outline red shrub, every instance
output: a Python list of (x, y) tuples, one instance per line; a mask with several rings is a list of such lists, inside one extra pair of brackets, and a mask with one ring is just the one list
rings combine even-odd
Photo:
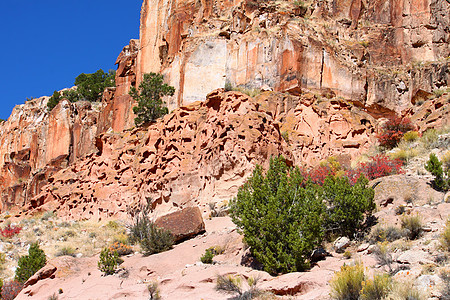
[(9, 281), (4, 284), (1, 290), (1, 299), (4, 300), (12, 300), (19, 294), (23, 287), (23, 283), (13, 280), (14, 281)]
[(405, 133), (414, 129), (414, 127), (411, 122), (409, 118), (401, 118), (394, 116), (385, 123), (382, 128), (382, 132), (378, 135), (378, 139), (380, 146), (387, 149), (391, 149), (395, 147), (401, 139)]
[(18, 226), (11, 225), (7, 225), (5, 228), (0, 230), (0, 234), (4, 237), (9, 238), (19, 233), (22, 229), (22, 227)]
[(352, 184), (356, 183), (357, 179), (358, 179), (362, 173), (367, 179), (372, 180), (381, 177), (396, 174), (402, 173), (401, 168), (403, 164), (401, 160), (395, 159), (397, 160), (390, 159), (388, 156), (379, 154), (371, 158), (371, 161), (366, 163), (362, 163), (355, 169), (347, 171), (347, 176)]
[(335, 175), (333, 170), (327, 165), (328, 166), (319, 166), (308, 171), (309, 172), (304, 172), (304, 176), (306, 180), (307, 179), (310, 178), (312, 182), (316, 184), (323, 185), (325, 178), (329, 175)]

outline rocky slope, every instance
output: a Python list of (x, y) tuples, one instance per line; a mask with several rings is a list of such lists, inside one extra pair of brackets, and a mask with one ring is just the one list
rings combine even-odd
[[(24, 206), (24, 212), (32, 209), (57, 211), (60, 215), (75, 219), (102, 218), (125, 214), (129, 208), (138, 203), (151, 199), (153, 208), (162, 213), (187, 206), (198, 205), (208, 214), (208, 203), (228, 201), (251, 173), (256, 164), (268, 165), (269, 156), (282, 154), (294, 164), (315, 163), (329, 156), (334, 155), (348, 161), (366, 151), (371, 143), (375, 129), (375, 120), (358, 108), (337, 100), (320, 102), (312, 94), (298, 97), (271, 92), (264, 93), (253, 99), (241, 93), (217, 91), (208, 95), (206, 102), (199, 102), (180, 108), (149, 126), (146, 130), (136, 129), (118, 133), (105, 133), (97, 137), (96, 144), (98, 152), (91, 154), (48, 178), (50, 183), (43, 188), (41, 193)], [(284, 139), (281, 132), (286, 132)]]
[[(233, 296), (220, 293), (215, 290), (217, 275), (241, 276), (244, 281), (250, 277), (259, 278), (258, 288), (273, 293), (274, 296), (261, 299), (330, 299), (330, 281), (343, 264), (350, 265), (356, 260), (365, 264), (367, 276), (388, 272), (388, 266), (379, 263), (374, 250), (376, 243), (367, 238), (351, 241), (345, 246), (351, 258), (347, 258), (330, 244), (325, 245), (331, 255), (320, 261), (310, 271), (291, 273), (279, 276), (271, 276), (265, 272), (250, 268), (247, 259), (248, 251), (234, 225), (227, 216), (206, 220), (206, 233), (177, 245), (172, 250), (147, 257), (137, 253), (127, 256), (119, 271), (114, 276), (103, 276), (97, 268), (98, 256), (83, 258), (75, 258), (66, 256), (54, 258), (30, 280), (17, 299), (45, 299), (54, 294), (58, 295), (58, 299), (79, 299), (81, 296), (86, 299), (142, 299), (148, 297), (147, 284), (157, 282), (163, 299), (220, 299)], [(406, 207), (405, 215), (420, 214), (424, 232), (417, 240), (409, 240), (402, 238), (387, 244), (392, 260), (390, 267), (394, 269), (398, 268), (393, 277), (400, 285), (410, 284), (421, 293), (424, 299), (443, 299), (441, 292), (443, 284), (438, 272), (448, 267), (448, 262), (438, 240), (450, 212), (450, 203), (444, 202), (444, 195), (431, 189), (422, 176), (396, 175), (377, 179), (369, 184), (375, 186), (376, 214), (381, 228), (392, 227), (400, 228), (400, 218), (396, 208), (401, 205)], [(199, 261), (207, 248), (220, 246), (225, 252), (214, 257), (214, 264), (204, 264)], [(391, 187), (396, 189), (393, 200)], [(431, 194), (434, 201), (428, 200)]]

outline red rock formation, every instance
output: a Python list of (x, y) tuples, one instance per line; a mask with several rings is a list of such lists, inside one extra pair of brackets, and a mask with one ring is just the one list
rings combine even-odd
[(104, 92), (102, 100), (102, 109), (100, 110), (97, 135), (106, 132), (110, 129), (116, 132), (120, 132), (130, 127), (134, 126), (134, 115), (132, 111), (132, 108), (134, 101), (128, 93), (129, 93), (131, 87), (136, 85), (136, 61), (139, 45), (139, 40), (131, 40), (129, 44), (123, 48), (116, 61), (117, 68), (115, 80), (116, 82), (116, 88), (109, 88)]
[[(141, 47), (137, 59), (137, 81), (147, 72), (163, 72), (168, 82), (176, 88), (176, 95), (167, 101), (171, 109), (203, 99), (211, 90), (229, 85), (250, 88), (270, 87), (278, 91), (320, 90), (327, 89), (338, 95), (372, 108), (369, 112), (385, 116), (411, 107), (410, 101), (418, 89), (429, 91), (449, 84), (448, 58), (450, 51), (448, 46), (449, 32), (449, 2), (442, 0), (384, 0), (373, 2), (358, 0), (338, 0), (314, 2), (306, 9), (300, 9), (291, 3), (268, 1), (203, 1), (196, 3), (186, 0), (172, 0), (166, 3), (155, 0), (145, 0), (142, 7), (140, 35)], [(303, 19), (305, 13), (309, 18)]]
[[(271, 92), (264, 93), (254, 100), (244, 94), (218, 90), (208, 95), (206, 102), (198, 102), (178, 109), (143, 130), (136, 129), (120, 133), (105, 133), (97, 139), (98, 154), (91, 154), (84, 159), (53, 175), (50, 184), (44, 187), (42, 193), (34, 198), (26, 209), (56, 210), (61, 215), (70, 218), (101, 218), (124, 215), (129, 208), (151, 199), (154, 213), (158, 215), (198, 204), (204, 214), (209, 213), (208, 203), (227, 201), (236, 194), (239, 187), (252, 172), (256, 163), (267, 167), (270, 156), (282, 154), (293, 164), (314, 163), (330, 155), (357, 156), (368, 147), (375, 129), (374, 120), (370, 115), (347, 103), (337, 100), (320, 102), (313, 94), (300, 97)], [(286, 130), (289, 135), (287, 143), (281, 135)]]
[(17, 209), (24, 205), (25, 201), (40, 192), (40, 188), (47, 183), (47, 179), (51, 174), (73, 162), (88, 153), (96, 152), (95, 141), (97, 117), (98, 112), (92, 109), (92, 104), (88, 102), (71, 103), (65, 100), (61, 101), (51, 112), (47, 112), (47, 105), (48, 97), (41, 98), (28, 101), (24, 104), (15, 107), (9, 119), (0, 125), (0, 154), (1, 207), (2, 211), (13, 208)]

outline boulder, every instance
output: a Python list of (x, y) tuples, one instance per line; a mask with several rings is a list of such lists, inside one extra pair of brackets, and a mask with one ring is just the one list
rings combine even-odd
[(427, 264), (432, 264), (433, 262), (432, 256), (428, 253), (423, 251), (417, 250), (408, 250), (398, 256), (396, 260), (398, 263), (407, 264), (422, 264), (420, 265)]
[(155, 221), (155, 225), (159, 227), (170, 231), (174, 235), (175, 242), (179, 242), (184, 240), (189, 239), (201, 233), (205, 232), (205, 226), (199, 207), (188, 207), (179, 211), (165, 215), (159, 218)]
[(42, 280), (49, 278), (54, 278), (55, 275), (54, 275), (57, 270), (57, 267), (53, 265), (49, 264), (47, 264), (26, 281), (24, 285), (24, 288), (33, 285), (39, 281)]
[(325, 249), (321, 248), (316, 248), (318, 249), (314, 249), (311, 255), (310, 260), (313, 262), (317, 262), (321, 260), (323, 260), (328, 256), (330, 256), (330, 252), (329, 254)]
[(333, 245), (336, 252), (339, 253), (343, 253), (345, 250), (350, 244), (350, 239), (346, 237), (341, 237), (337, 239), (336, 240)]

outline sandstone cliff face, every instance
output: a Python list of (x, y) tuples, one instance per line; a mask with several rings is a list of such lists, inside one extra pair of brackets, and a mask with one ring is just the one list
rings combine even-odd
[(2, 187), (1, 192), (2, 211), (12, 208), (16, 205), (22, 206), (26, 200), (40, 192), (40, 188), (47, 183), (47, 178), (56, 171), (68, 165), (84, 155), (97, 151), (95, 147), (95, 137), (98, 111), (92, 109), (92, 104), (88, 102), (71, 103), (66, 100), (61, 101), (49, 114), (47, 110), (48, 97), (43, 97), (31, 100), (22, 105), (16, 106), (8, 120), (0, 125), (0, 179)]
[(346, 0), (313, 1), (307, 8), (297, 7), (290, 2), (276, 1), (208, 1), (172, 0), (164, 2), (157, 0), (145, 0), (142, 7), (140, 37), (141, 47), (137, 57), (137, 82), (147, 72), (163, 72), (168, 82), (176, 88), (176, 95), (167, 101), (171, 109), (203, 99), (211, 90), (229, 85), (250, 88), (270, 87), (277, 91), (297, 92), (305, 89), (319, 91), (328, 90), (337, 95), (365, 105), (374, 116), (385, 116), (411, 107), (411, 100), (419, 90), (430, 91), (449, 84), (448, 58), (449, 54), (449, 2), (444, 0), (382, 0), (378, 1)]
[[(449, 3), (443, 0), (382, 0), (371, 2), (356, 0), (313, 1), (308, 7), (298, 7), (287, 1), (229, 1), (145, 0), (142, 6), (140, 40), (131, 40), (117, 58), (116, 88), (107, 88), (100, 105), (84, 102), (70, 103), (64, 100), (48, 114), (46, 96), (17, 107), (7, 122), (0, 124), (0, 150), (1, 210), (57, 210), (69, 218), (100, 218), (125, 214), (128, 208), (148, 200), (157, 214), (199, 204), (203, 213), (208, 213), (208, 203), (228, 201), (250, 174), (257, 163), (267, 165), (269, 156), (283, 154), (290, 163), (312, 165), (329, 156), (336, 156), (347, 162), (364, 152), (373, 144), (379, 118), (396, 113), (411, 117), (420, 130), (449, 124), (449, 94), (430, 100), (431, 91), (449, 85)], [(134, 129), (133, 100), (128, 94), (130, 87), (138, 85), (143, 73), (162, 72), (168, 82), (176, 88), (176, 96), (166, 99), (172, 113), (144, 130)], [(213, 90), (227, 86), (267, 91), (252, 99), (242, 93)]]

